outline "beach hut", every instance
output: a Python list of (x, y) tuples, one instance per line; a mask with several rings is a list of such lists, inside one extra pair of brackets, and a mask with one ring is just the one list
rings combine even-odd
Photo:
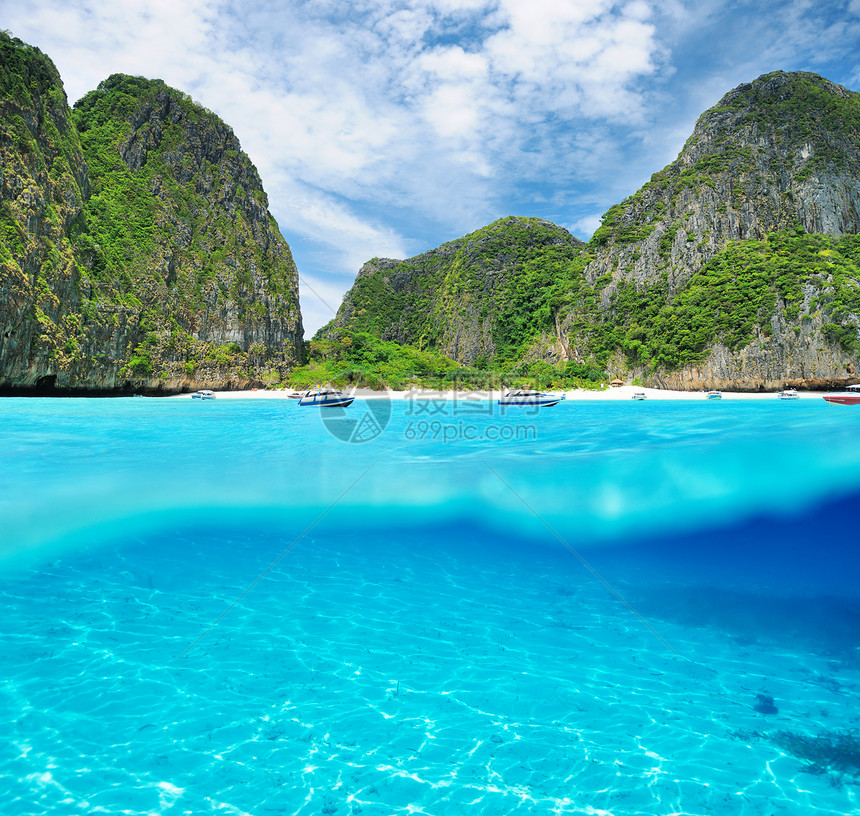
[(612, 380), (610, 384), (612, 388), (613, 387), (619, 387), (623, 385), (624, 384), (622, 380), (617, 378)]

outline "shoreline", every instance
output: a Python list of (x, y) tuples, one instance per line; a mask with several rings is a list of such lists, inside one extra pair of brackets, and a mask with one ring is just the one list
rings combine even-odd
[[(597, 391), (578, 389), (564, 391), (547, 389), (547, 393), (564, 394), (566, 401), (632, 401), (634, 392), (643, 392), (649, 401), (706, 401), (707, 391), (679, 391), (624, 385)], [(454, 401), (471, 400), (497, 400), (502, 391), (472, 391), (454, 390), (438, 391), (416, 388), (404, 391), (378, 391), (367, 389), (342, 389), (360, 399), (385, 399), (396, 400), (419, 399)], [(294, 390), (257, 390), (213, 391), (217, 399), (240, 400), (290, 400)], [(777, 400), (777, 392), (722, 392), (722, 399), (727, 401), (740, 400)], [(799, 399), (821, 399), (827, 391), (798, 391)], [(157, 397), (167, 399), (191, 399), (192, 392)]]

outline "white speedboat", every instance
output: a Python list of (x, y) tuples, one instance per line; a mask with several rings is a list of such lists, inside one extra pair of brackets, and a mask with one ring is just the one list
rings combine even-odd
[(295, 392), (291, 394), (287, 395), (289, 399), (300, 399), (311, 392), (309, 388), (308, 390)]
[(778, 399), (783, 400), (795, 400), (799, 398), (798, 392), (793, 388), (788, 388), (778, 393)]
[(721, 400), (722, 396), (721, 392), (717, 390), (712, 390), (707, 393), (707, 400)]
[(311, 389), (299, 398), (298, 406), (323, 407), (347, 407), (354, 401), (354, 397), (345, 395), (340, 391), (330, 388)]
[(547, 407), (555, 405), (560, 401), (565, 399), (564, 393), (559, 396), (532, 389), (522, 388), (517, 388), (506, 391), (499, 399), (497, 403), (501, 406), (518, 406)]
[(210, 390), (203, 389), (196, 392), (191, 395), (192, 399), (196, 399), (207, 400), (215, 399), (215, 394)]
[(632, 398), (634, 400), (644, 400), (648, 398), (644, 391), (637, 391), (633, 393)]

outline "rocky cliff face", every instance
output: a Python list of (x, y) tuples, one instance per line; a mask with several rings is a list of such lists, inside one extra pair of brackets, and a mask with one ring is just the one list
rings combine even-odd
[(54, 368), (52, 357), (65, 341), (61, 327), (70, 305), (76, 303), (76, 273), (74, 255), (68, 235), (72, 224), (80, 217), (89, 192), (89, 180), (80, 145), (60, 79), (52, 62), (40, 52), (0, 33), (0, 60), (4, 69), (0, 75), (0, 235), (0, 385), (10, 382), (37, 382)]
[[(678, 158), (629, 199), (608, 211), (590, 244), (595, 256), (584, 272), (591, 283), (609, 274), (611, 282), (600, 294), (606, 319), (614, 320), (613, 300), (621, 283), (630, 283), (642, 290), (663, 283), (670, 304), (709, 263), (718, 264), (731, 242), (760, 241), (779, 230), (832, 236), (857, 235), (860, 225), (860, 95), (813, 74), (776, 72), (734, 89), (702, 116)], [(814, 387), (851, 379), (860, 361), (856, 342), (838, 343), (821, 330), (829, 324), (826, 295), (810, 308), (810, 297), (795, 310), (780, 301), (774, 314), (759, 322), (748, 345), (730, 350), (717, 339), (710, 354), (698, 364), (659, 371), (616, 357), (617, 372), (638, 375), (644, 381), (691, 388), (775, 388), (790, 380)], [(842, 327), (858, 331), (857, 311), (839, 316)], [(568, 331), (579, 316), (575, 309), (560, 319), (562, 333)], [(818, 275), (812, 284), (826, 288), (826, 275)]]
[(60, 79), (49, 59), (36, 50), (6, 36), (1, 46), (17, 60), (16, 81), (0, 99), (3, 161), (0, 249), (0, 388), (155, 392), (210, 387), (239, 387), (278, 379), (299, 361), (302, 337), (296, 266), (271, 214), (258, 174), (229, 127), (181, 93), (157, 81), (114, 75), (68, 110)]
[[(551, 279), (536, 277), (528, 264), (514, 263), (508, 267), (505, 295), (492, 288), (478, 310), (481, 321), (451, 320), (450, 314), (433, 306), (434, 329), (420, 336), (409, 322), (395, 326), (398, 310), (388, 311), (379, 304), (396, 293), (399, 310), (418, 306), (416, 285), (401, 286), (396, 275), (367, 266), (334, 323), (355, 328), (355, 291), (361, 288), (361, 327), (403, 342), (429, 342), (462, 362), (473, 363), (482, 354), (505, 366), (511, 359), (595, 362), (616, 375), (639, 378), (645, 383), (683, 388), (779, 388), (787, 382), (823, 387), (851, 379), (860, 365), (860, 300), (853, 294), (860, 285), (860, 251), (855, 241), (860, 223), (860, 96), (813, 74), (776, 72), (735, 89), (702, 116), (679, 157), (630, 198), (609, 210), (588, 246), (579, 245), (556, 226), (558, 240), (569, 248), (564, 265), (543, 265), (552, 271)], [(452, 281), (487, 278), (466, 256), (447, 265), (445, 277), (426, 275), (421, 257), (405, 262), (412, 280), (421, 282), (422, 303), (437, 303)], [(520, 236), (510, 233), (499, 257), (518, 259)], [(469, 314), (469, 298), (454, 294)]]
[(809, 234), (856, 234), (860, 228), (860, 95), (812, 74), (775, 72), (729, 92), (715, 107), (703, 114), (678, 159), (656, 175), (633, 196), (608, 211), (591, 243), (599, 253), (586, 274), (592, 281), (604, 273), (645, 283), (666, 272), (672, 288), (681, 284), (732, 240), (761, 239), (776, 229), (799, 226)]
[[(335, 319), (318, 334), (323, 337), (338, 327), (370, 332), (383, 339), (437, 350), (466, 365), (482, 365), (493, 359), (513, 357), (521, 341), (521, 326), (515, 325), (520, 302), (536, 289), (543, 289), (548, 298), (567, 282), (577, 266), (583, 244), (560, 227), (542, 220), (508, 217), (439, 248), (407, 260), (374, 259), (362, 267), (351, 290), (346, 295)], [(530, 316), (542, 330), (552, 325), (549, 308)]]

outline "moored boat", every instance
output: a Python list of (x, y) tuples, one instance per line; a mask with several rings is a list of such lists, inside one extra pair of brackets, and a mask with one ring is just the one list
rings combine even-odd
[(722, 400), (722, 395), (719, 390), (712, 390), (707, 393), (707, 400)]
[(860, 404), (860, 384), (848, 385), (845, 391), (838, 393), (825, 395), (823, 398), (829, 403), (847, 405), (856, 405)]
[(331, 388), (320, 388), (307, 391), (300, 398), (298, 404), (304, 407), (348, 407), (354, 400), (354, 396), (344, 395), (341, 391)]
[(648, 398), (644, 391), (637, 391), (633, 393), (632, 398), (634, 400), (644, 400)]
[(555, 395), (532, 389), (522, 388), (515, 388), (507, 391), (499, 398), (498, 403), (501, 406), (515, 406), (548, 407), (555, 405), (560, 401), (565, 399), (565, 394)]
[(783, 400), (795, 400), (799, 398), (798, 392), (793, 388), (787, 388), (778, 393), (778, 399)]
[(215, 399), (215, 394), (210, 390), (204, 389), (196, 392), (191, 395), (192, 399), (196, 399), (207, 400)]

